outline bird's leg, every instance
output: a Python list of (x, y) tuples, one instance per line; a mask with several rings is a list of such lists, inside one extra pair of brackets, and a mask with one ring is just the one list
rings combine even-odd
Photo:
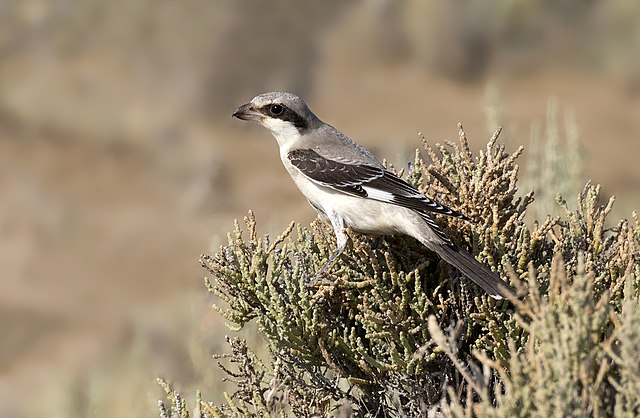
[(344, 249), (337, 249), (330, 257), (326, 263), (323, 266), (317, 273), (316, 277), (323, 275), (334, 263), (338, 257), (342, 254), (343, 250)]
[(333, 283), (325, 277), (326, 271), (334, 264), (337, 259), (345, 250), (347, 242), (347, 236), (344, 230), (344, 226), (342, 218), (336, 214), (332, 214), (329, 218), (333, 227), (335, 235), (336, 235), (337, 247), (336, 251), (330, 256), (328, 260), (318, 272), (308, 285), (310, 287), (314, 286), (321, 280), (330, 284)]
[[(321, 280), (326, 283), (331, 284), (333, 283), (325, 275), (327, 270), (334, 264), (337, 259), (344, 251), (345, 245), (338, 247), (336, 251), (330, 256), (328, 260), (318, 272), (308, 285), (310, 287), (316, 286), (317, 282)], [(345, 243), (346, 245), (346, 237), (345, 239)]]

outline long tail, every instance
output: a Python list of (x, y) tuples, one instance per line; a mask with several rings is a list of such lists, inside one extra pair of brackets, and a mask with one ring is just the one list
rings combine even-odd
[(445, 244), (441, 245), (436, 244), (429, 246), (434, 251), (445, 261), (455, 267), (467, 277), (476, 283), (481, 287), (492, 297), (496, 299), (502, 299), (515, 294), (515, 289), (500, 279), (500, 277), (486, 266), (477, 261), (472, 255), (456, 247)]

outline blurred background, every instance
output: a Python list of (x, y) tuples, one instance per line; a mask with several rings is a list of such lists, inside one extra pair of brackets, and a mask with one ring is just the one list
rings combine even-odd
[[(204, 289), (198, 255), (217, 250), (236, 219), (254, 209), (262, 232), (277, 235), (291, 220), (306, 223), (315, 217), (282, 169), (275, 142), (265, 129), (230, 118), (235, 108), (263, 91), (286, 90), (302, 95), (316, 114), (399, 167), (411, 160), (421, 132), (431, 144), (457, 138), (457, 122), (462, 122), (475, 149), (483, 148), (495, 127), (501, 125), (508, 152), (526, 145), (523, 174), (543, 197), (561, 190), (572, 195), (589, 179), (602, 184), (605, 195), (617, 195), (617, 217), (627, 217), (640, 206), (640, 3), (636, 0), (502, 0), (491, 2), (455, 0), (366, 0), (302, 2), (298, 0), (129, 0), (25, 0), (0, 2), (0, 362), (0, 417), (72, 417), (155, 416), (155, 403), (163, 395), (154, 378), (164, 377), (188, 395), (199, 386), (207, 399), (219, 399), (223, 387), (210, 354), (224, 352), (224, 323), (209, 307), (213, 300)], [(577, 188), (566, 188), (552, 180), (534, 182), (550, 141), (566, 153), (552, 153), (557, 168), (578, 159)]]

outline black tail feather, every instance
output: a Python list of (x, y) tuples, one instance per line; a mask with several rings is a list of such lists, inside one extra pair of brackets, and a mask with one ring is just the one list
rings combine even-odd
[(445, 261), (455, 267), (462, 273), (477, 284), (483, 289), (492, 297), (496, 299), (501, 299), (516, 295), (515, 289), (505, 282), (501, 280), (499, 276), (477, 260), (469, 253), (456, 247), (444, 244), (431, 247)]

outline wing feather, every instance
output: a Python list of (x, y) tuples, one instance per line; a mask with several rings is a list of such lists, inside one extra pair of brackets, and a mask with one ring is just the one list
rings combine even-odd
[(437, 213), (468, 220), (466, 216), (443, 205), (423, 195), (416, 189), (397, 176), (385, 169), (364, 164), (332, 160), (322, 156), (312, 149), (296, 149), (289, 152), (287, 156), (289, 160), (300, 172), (313, 181), (350, 195), (367, 198), (408, 208), (419, 212), (431, 226), (436, 224), (427, 214), (431, 213)]

